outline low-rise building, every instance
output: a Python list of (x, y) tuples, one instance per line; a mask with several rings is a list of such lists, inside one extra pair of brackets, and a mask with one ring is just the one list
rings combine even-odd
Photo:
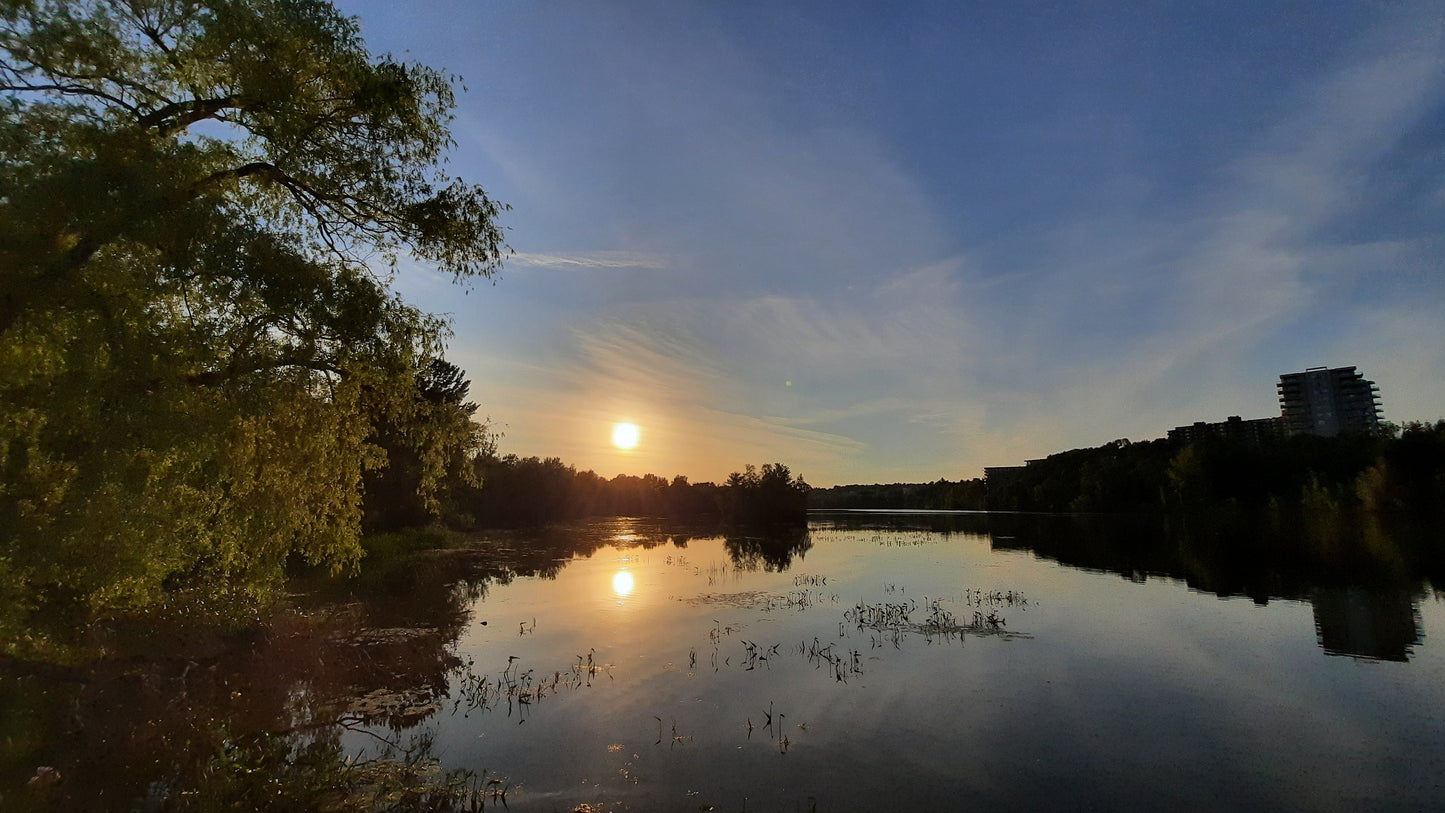
[(1278, 417), (1245, 420), (1238, 416), (1232, 416), (1222, 422), (1200, 422), (1171, 429), (1167, 434), (1168, 440), (1179, 443), (1191, 443), (1209, 439), (1233, 440), (1257, 446), (1285, 437), (1284, 420)]

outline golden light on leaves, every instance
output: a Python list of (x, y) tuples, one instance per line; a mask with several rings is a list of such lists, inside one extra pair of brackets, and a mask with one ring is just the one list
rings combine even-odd
[(634, 424), (625, 422), (616, 424), (613, 431), (612, 439), (615, 446), (622, 449), (629, 449), (633, 448), (637, 445), (639, 438), (639, 432), (638, 427)]

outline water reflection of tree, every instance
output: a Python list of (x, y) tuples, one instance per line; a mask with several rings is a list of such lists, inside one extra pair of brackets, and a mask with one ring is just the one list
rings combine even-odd
[[(15, 739), (0, 755), (0, 780), (9, 788), (21, 787), (36, 765), (55, 765), (65, 780), (50, 793), (59, 809), (112, 809), (163, 796), (163, 806), (179, 804), (179, 793), (214, 778), (215, 760), (230, 753), (238, 764), (260, 760), (279, 771), (286, 763), (276, 755), (294, 747), (314, 761), (318, 757), (339, 718), (363, 719), (353, 707), (356, 698), (376, 693), (403, 693), (412, 709), (445, 696), (457, 659), (452, 649), (486, 580), (457, 579), (444, 557), (421, 556), (407, 565), (358, 579), (345, 594), (297, 596), (291, 609), (279, 612), (263, 630), (228, 640), (179, 625), (154, 625), (125, 641), (125, 629), (112, 630), (110, 646), (126, 655), (72, 668), (0, 665), (0, 716)], [(419, 721), (406, 718), (399, 707), (381, 706), (372, 717), (398, 731)]]
[(761, 569), (770, 572), (784, 572), (788, 570), (795, 556), (803, 558), (812, 547), (812, 536), (806, 527), (779, 527), (753, 531), (747, 535), (732, 532), (725, 536), (724, 547), (736, 569), (744, 571), (755, 571)]
[(1106, 571), (1141, 579), (1154, 575), (1182, 579), (1193, 588), (1222, 596), (1245, 595), (1263, 604), (1272, 598), (1307, 600), (1317, 587), (1355, 585), (1420, 592), (1427, 581), (1441, 583), (1439, 531), (1407, 522), (1391, 523), (1377, 516), (1325, 511), (1311, 515), (1265, 514), (1164, 519), (1152, 518), (1045, 516), (995, 516), (990, 520), (994, 548), (1030, 550), (1040, 556), (1082, 569)]
[(891, 513), (884, 511), (826, 510), (810, 514), (810, 525), (815, 529), (900, 531), (917, 531), (940, 534), (946, 539), (956, 534), (975, 535), (988, 535), (996, 518), (1003, 515), (993, 515), (980, 511), (947, 513), (943, 512), (909, 512)]
[(1344, 511), (1320, 511), (1309, 513), (1270, 513), (1162, 519), (1044, 516), (992, 517), (994, 548), (1027, 550), (1071, 567), (1119, 574), (1139, 582), (1154, 576), (1181, 579), (1192, 588), (1222, 596), (1247, 596), (1261, 605), (1273, 599), (1308, 601), (1314, 607), (1319, 644), (1327, 653), (1374, 659), (1405, 660), (1422, 638), (1418, 601), (1431, 584), (1442, 585), (1441, 548), (1438, 529), (1404, 520)]
[(187, 658), (131, 658), (72, 669), (53, 668), (42, 674), (30, 669), (0, 677), (0, 714), (13, 738), (5, 753), (0, 773), (7, 788), (20, 788), (36, 765), (55, 765), (65, 779), (54, 791), (58, 809), (125, 809), (144, 798), (192, 787), (205, 777), (207, 763), (226, 751), (271, 753), (298, 737), (309, 742), (324, 738), (355, 696), (369, 692), (408, 689), (420, 698), (446, 694), (448, 674), (456, 663), (443, 633), (436, 629), (368, 633), (356, 627), (361, 612), (348, 607), (333, 617), (290, 617), (253, 642), (232, 642), (239, 650)]
[(489, 531), (468, 549), (466, 555), (479, 558), (502, 571), (491, 576), (492, 583), (505, 583), (518, 576), (555, 579), (572, 559), (590, 557), (606, 546), (625, 549), (649, 550), (669, 544), (683, 549), (691, 538), (710, 535), (707, 526), (665, 520), (623, 517), (610, 519), (561, 523), (538, 528)]
[(1140, 583), (1152, 577), (1180, 579), (1194, 589), (1222, 596), (1246, 596), (1263, 605), (1272, 599), (1307, 601), (1314, 606), (1320, 645), (1327, 653), (1377, 659), (1405, 660), (1422, 638), (1417, 601), (1430, 585), (1445, 585), (1445, 549), (1438, 526), (1401, 517), (1331, 509), (1139, 516), (1012, 514), (823, 514), (819, 522), (830, 528), (937, 532), (946, 538), (954, 534), (986, 534), (995, 549), (1023, 550), (1077, 569), (1113, 573)]
[[(454, 647), (489, 588), (527, 575), (553, 579), (574, 557), (588, 556), (609, 545), (646, 550), (671, 543), (681, 547), (700, 530), (686, 525), (622, 519), (489, 535), (454, 549), (368, 560), (354, 579), (340, 581), (302, 576), (293, 581), (289, 609), (278, 613), (261, 629), (228, 639), (180, 620), (110, 629), (102, 647), (125, 655), (78, 667), (44, 667), (0, 661), (0, 726), (11, 739), (0, 747), (0, 788), (22, 788), (39, 765), (54, 765), (64, 777), (48, 800), (61, 809), (124, 809), (150, 797), (153, 808), (186, 807), (178, 794), (206, 785), (216, 792), (251, 793), (251, 786), (215, 786), (217, 770), (263, 770), (288, 783), (311, 781), (287, 767), (300, 759), (318, 783), (341, 775), (338, 721), (371, 726), (397, 744), (399, 757), (423, 758), (424, 750), (408, 745), (420, 723), (442, 706), (461, 665)], [(2, 789), (6, 810), (16, 802)]]

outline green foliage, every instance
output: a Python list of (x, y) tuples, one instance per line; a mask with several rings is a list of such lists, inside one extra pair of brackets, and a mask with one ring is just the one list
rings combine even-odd
[(263, 595), (275, 583), (288, 556), (343, 569), (358, 560), (362, 475), (387, 459), (375, 445), (374, 421), (408, 424), (417, 458), (414, 482), (428, 509), (437, 501), (455, 439), (476, 440), (469, 413), (421, 414), (418, 378), (438, 356), (445, 325), (400, 302), (372, 264), (408, 251), (461, 277), (493, 273), (505, 250), (496, 218), (503, 209), (479, 189), (435, 172), (448, 146), (452, 79), (429, 68), (368, 55), (354, 22), (318, 0), (89, 1), (0, 0), (0, 399), (0, 638), (9, 642), (35, 621), (143, 610), (184, 585), (213, 584)]
[(461, 544), (465, 537), (459, 532), (440, 527), (413, 527), (391, 531), (366, 534), (362, 539), (368, 570), (379, 560), (388, 560), (406, 557), (418, 552), (454, 548)]
[(371, 400), (374, 429), (371, 439), (386, 456), (386, 464), (364, 474), (364, 515), (370, 529), (391, 529), (420, 525), (440, 519), (465, 526), (467, 512), (461, 501), (466, 490), (480, 484), (473, 460), (494, 453), (494, 437), (472, 419), (478, 405), (465, 401), (470, 385), (461, 369), (438, 357), (422, 365), (410, 382), (403, 382)]

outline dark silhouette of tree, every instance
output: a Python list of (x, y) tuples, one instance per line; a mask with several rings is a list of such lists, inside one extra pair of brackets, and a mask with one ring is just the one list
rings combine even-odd
[(1445, 420), (1439, 420), (1432, 424), (1425, 422), (1409, 422), (1403, 426), (1399, 436), (1388, 441), (1380, 458), (1357, 478), (1356, 494), (1365, 506), (1374, 510), (1445, 511)]
[(749, 463), (742, 472), (732, 472), (726, 480), (720, 496), (723, 520), (728, 524), (741, 525), (806, 522), (807, 498), (810, 488), (801, 477), (794, 478), (786, 465), (780, 463), (766, 464), (759, 470)]
[(805, 522), (807, 485), (801, 478), (795, 478), (784, 464), (767, 464), (760, 470), (748, 465), (745, 473), (734, 473), (722, 487), (710, 482), (692, 483), (679, 474), (670, 481), (653, 474), (638, 476), (620, 474), (608, 480), (591, 471), (580, 471), (556, 458), (487, 455), (480, 456), (473, 464), (479, 486), (462, 489), (457, 501), (459, 512), (474, 526), (532, 525), (603, 516), (663, 517), (697, 521), (725, 520), (734, 523)]
[(1067, 451), (1030, 464), (1006, 482), (989, 486), (987, 502), (989, 509), (1058, 512), (1156, 512), (1178, 510), (1248, 510), (1275, 507), (1350, 508), (1426, 512), (1445, 506), (1445, 440), (1445, 422), (1434, 424), (1408, 423), (1398, 438), (1384, 433), (1343, 434), (1333, 437), (1298, 435), (1262, 444), (1227, 438), (1209, 438), (1186, 444), (1158, 440), (1135, 443), (1120, 440), (1100, 447)]

